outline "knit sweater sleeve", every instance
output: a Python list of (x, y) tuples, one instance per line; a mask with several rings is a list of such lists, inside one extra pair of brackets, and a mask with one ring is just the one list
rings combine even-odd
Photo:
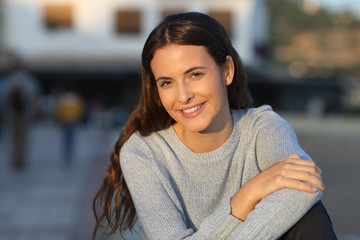
[[(321, 197), (323, 193), (319, 190), (315, 193), (309, 193), (292, 189), (283, 189), (277, 191), (260, 201), (252, 212), (250, 212), (246, 220), (237, 233), (232, 239), (277, 239), (293, 226), (299, 220), (303, 217), (306, 213)], [(302, 159), (312, 160), (303, 150), (299, 145), (294, 131), (286, 121), (278, 115), (272, 111), (267, 111), (256, 123), (254, 128), (256, 139), (256, 152), (255, 154), (258, 166), (261, 172), (277, 161), (297, 152)]]
[(155, 240), (168, 239), (228, 239), (239, 227), (243, 222), (237, 219), (230, 214), (230, 199), (225, 203), (221, 205), (218, 209), (214, 209), (213, 213), (202, 221), (199, 229), (193, 229), (187, 226), (181, 204), (178, 200), (167, 177), (167, 170), (153, 163), (158, 161), (153, 161), (156, 156), (152, 152), (148, 147), (146, 142), (139, 136), (133, 135), (123, 147), (120, 154), (120, 162), (122, 171), (136, 209), (138, 222), (142, 236), (146, 239), (157, 239)]

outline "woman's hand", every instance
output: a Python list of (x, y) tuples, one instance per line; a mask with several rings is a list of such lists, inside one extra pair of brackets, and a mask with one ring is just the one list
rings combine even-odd
[[(304, 160), (301, 159), (298, 154), (294, 154), (286, 158), (280, 160), (270, 167), (256, 176), (247, 183), (245, 184), (251, 185), (254, 190), (253, 192), (257, 197), (259, 201), (267, 196), (272, 193), (280, 189), (285, 188), (291, 188), (303, 191), (310, 192), (317, 192), (316, 186), (317, 187), (322, 190), (325, 188), (322, 180), (321, 171), (319, 167), (315, 165), (314, 161)], [(315, 185), (313, 186), (309, 185), (308, 183)]]
[[(322, 181), (321, 172), (320, 168), (312, 161), (301, 159), (297, 153), (280, 160), (259, 174), (249, 181), (242, 187), (235, 194), (231, 200), (231, 207), (232, 215), (242, 220), (245, 220), (247, 216), (255, 207), (258, 202), (272, 193), (283, 188), (290, 188), (308, 192), (316, 192), (318, 187), (322, 191), (325, 187)], [(313, 186), (307, 183), (311, 183)]]

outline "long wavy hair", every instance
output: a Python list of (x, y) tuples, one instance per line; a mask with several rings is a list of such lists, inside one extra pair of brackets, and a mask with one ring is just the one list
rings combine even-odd
[(93, 209), (96, 219), (96, 223), (93, 234), (93, 239), (95, 239), (99, 228), (103, 228), (103, 234), (109, 235), (119, 230), (122, 232), (133, 227), (136, 219), (136, 210), (122, 173), (119, 161), (119, 156), (120, 150), (123, 145), (136, 130), (144, 136), (152, 132), (163, 129), (171, 125), (174, 121), (166, 111), (161, 103), (153, 73), (150, 64), (156, 50), (168, 44), (193, 45), (204, 46), (207, 50), (209, 54), (219, 66), (223, 66), (228, 55), (232, 57), (235, 68), (234, 78), (231, 84), (227, 87), (229, 106), (233, 109), (240, 109), (250, 107), (251, 103), (251, 98), (248, 91), (246, 75), (243, 65), (238, 54), (232, 45), (229, 37), (224, 27), (217, 21), (208, 15), (196, 12), (186, 12), (173, 14), (166, 17), (150, 34), (144, 46), (142, 54), (142, 83), (139, 103), (124, 126), (110, 156), (109, 165), (104, 177), (102, 185), (95, 196), (93, 202)]

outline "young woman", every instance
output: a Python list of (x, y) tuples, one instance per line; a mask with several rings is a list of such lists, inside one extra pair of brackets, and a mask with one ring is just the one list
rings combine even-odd
[[(244, 69), (239, 57), (222, 25), (207, 15), (192, 12), (169, 15), (155, 28), (146, 41), (142, 55), (142, 88), (140, 102), (124, 127), (113, 151), (103, 183), (94, 200), (94, 210), (97, 222), (94, 233), (94, 239), (99, 227), (106, 222), (111, 234), (119, 229), (123, 231), (132, 227), (136, 217), (143, 239), (267, 239), (303, 237), (308, 233), (318, 239), (336, 239), (329, 219), (321, 203), (316, 204), (321, 197), (324, 187), (321, 177), (321, 171), (299, 146), (294, 133), (290, 126), (268, 106), (251, 108)], [(316, 214), (309, 211), (315, 205)]]

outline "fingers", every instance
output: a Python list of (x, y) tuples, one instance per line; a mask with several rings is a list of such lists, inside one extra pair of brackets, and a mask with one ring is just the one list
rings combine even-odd
[(322, 180), (322, 171), (313, 161), (301, 159), (298, 154), (293, 154), (286, 158), (279, 160), (280, 175), (279, 173), (280, 179), (284, 182), (281, 184), (291, 184), (291, 186), (283, 186), (288, 187), (306, 191), (316, 191), (316, 188), (307, 183), (310, 183), (315, 186), (324, 191), (325, 186)]
[(293, 154), (288, 157), (277, 161), (283, 164), (284, 164), (284, 168), (286, 168), (290, 169), (293, 167), (299, 168), (305, 171), (308, 171), (321, 177), (322, 171), (313, 161), (301, 159), (299, 155), (297, 154)]
[[(308, 172), (312, 174), (318, 176), (316, 177), (322, 178), (322, 173), (321, 169), (312, 162), (307, 160), (301, 160), (302, 162), (299, 161), (295, 162), (284, 162), (281, 164), (281, 168), (285, 170), (292, 170)], [(307, 163), (310, 162), (311, 164)]]
[[(283, 170), (280, 176), (281, 176), (280, 180), (285, 181), (281, 184), (287, 184), (286, 181), (289, 180), (289, 183), (293, 184), (294, 182), (293, 181), (297, 182), (299, 187), (304, 188), (303, 184), (307, 184), (306, 189), (312, 189), (307, 186), (313, 187), (309, 185), (309, 183), (317, 187), (322, 190), (324, 190), (325, 186), (322, 180), (321, 175), (320, 177), (307, 171), (297, 170)], [(291, 187), (294, 188), (294, 186)], [(301, 190), (303, 189), (298, 189)]]
[[(317, 191), (317, 188), (309, 184), (302, 181), (297, 180), (293, 179), (287, 179), (282, 181), (286, 181), (286, 184), (283, 185), (286, 185), (282, 188), (289, 188), (294, 189), (311, 193), (313, 193)], [(322, 188), (321, 190), (323, 190)]]

